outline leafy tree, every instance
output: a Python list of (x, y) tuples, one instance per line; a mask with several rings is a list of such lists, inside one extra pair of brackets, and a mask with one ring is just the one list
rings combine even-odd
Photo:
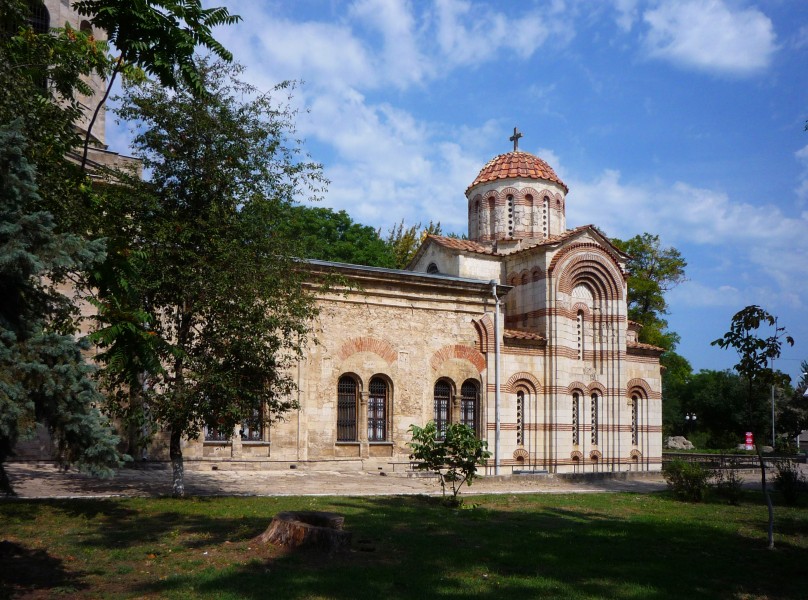
[[(695, 427), (701, 440), (705, 441), (708, 446), (714, 448), (731, 448), (740, 443), (748, 421), (746, 413), (745, 384), (738, 374), (731, 371), (702, 370), (690, 378), (680, 391), (682, 411), (677, 417), (677, 424), (681, 432), (688, 434), (693, 433), (693, 426), (689, 430), (684, 417), (685, 412), (697, 415)], [(756, 415), (756, 419), (764, 418), (766, 415)]]
[(39, 420), (46, 424), (55, 442), (58, 460), (65, 465), (73, 463), (83, 470), (105, 475), (123, 459), (116, 450), (117, 439), (96, 408), (103, 398), (96, 389), (82, 355), (82, 347), (74, 337), (78, 324), (75, 303), (59, 291), (59, 287), (74, 271), (86, 268), (100, 257), (103, 251), (100, 242), (87, 242), (74, 235), (56, 232), (52, 214), (35, 208), (40, 204), (34, 170), (25, 157), (22, 124), (19, 120), (0, 129), (0, 488), (7, 495), (13, 490), (2, 466), (20, 436), (30, 432)]
[(678, 250), (672, 247), (662, 248), (658, 235), (643, 233), (627, 240), (611, 239), (612, 243), (630, 256), (627, 266), (629, 272), (628, 281), (628, 318), (643, 325), (639, 338), (641, 342), (652, 344), (670, 351), (674, 349), (679, 340), (678, 334), (667, 330), (667, 322), (663, 316), (669, 313), (665, 294), (677, 285), (685, 281), (685, 267), (688, 265)]
[[(767, 402), (769, 386), (786, 383), (789, 378), (772, 369), (771, 362), (780, 356), (783, 342), (793, 345), (794, 339), (786, 333), (785, 328), (778, 325), (776, 317), (756, 305), (750, 305), (735, 314), (732, 319), (729, 331), (711, 343), (722, 348), (732, 348), (737, 352), (739, 361), (734, 367), (746, 384), (746, 416), (748, 429), (755, 434), (756, 448), (760, 463), (762, 490), (766, 499), (769, 517), (768, 534), (768, 547), (772, 550), (774, 546), (773, 529), (773, 507), (767, 486), (766, 469), (761, 450), (761, 442), (765, 428), (765, 420), (760, 417)], [(757, 333), (761, 327), (771, 327), (770, 335), (762, 337)]]
[[(201, 59), (196, 68), (207, 93), (200, 97), (180, 79), (175, 93), (151, 82), (127, 88), (119, 116), (139, 125), (134, 140), (135, 153), (151, 173), (151, 182), (129, 181), (129, 204), (116, 196), (117, 227), (109, 223), (111, 236), (115, 230), (130, 231), (131, 239), (127, 252), (133, 267), (127, 304), (137, 303), (149, 317), (133, 335), (140, 348), (157, 354), (164, 369), (148, 373), (144, 418), (169, 432), (174, 495), (184, 495), (182, 439), (198, 437), (205, 425), (228, 432), (258, 411), (276, 418), (293, 407), (290, 367), (300, 355), (314, 311), (312, 300), (303, 290), (303, 275), (293, 260), (279, 221), (299, 194), (318, 191), (322, 181), (319, 166), (301, 159), (298, 144), (288, 138), (293, 131), (293, 112), (238, 79), (242, 67)], [(118, 339), (111, 328), (119, 323), (102, 311), (100, 324), (109, 330), (108, 349)], [(99, 290), (98, 303), (111, 305), (119, 295), (110, 288)], [(160, 341), (149, 348), (141, 343), (151, 334)], [(132, 372), (118, 378), (119, 390), (125, 387)], [(114, 353), (106, 356), (105, 370), (112, 369)], [(290, 83), (277, 86), (275, 93), (289, 91)]]
[(355, 223), (345, 211), (336, 212), (328, 208), (301, 206), (293, 206), (288, 209), (286, 216), (280, 227), (280, 232), (297, 245), (295, 253), (299, 257), (363, 265), (394, 268), (395, 262), (391, 247), (380, 238), (378, 232), (371, 227)]
[(413, 437), (409, 445), (412, 449), (411, 460), (417, 461), (417, 468), (435, 472), (439, 477), (445, 501), (447, 482), (451, 488), (452, 496), (449, 505), (459, 506), (458, 496), (464, 482), (470, 487), (476, 477), (477, 465), (483, 465), (492, 454), (487, 450), (487, 442), (479, 439), (472, 428), (465, 424), (453, 423), (447, 426), (443, 439), (438, 439), (437, 427), (434, 421), (430, 421), (423, 427), (411, 425), (409, 431)]
[(808, 399), (804, 396), (808, 388), (808, 361), (801, 361), (801, 368), (802, 375), (795, 389), (785, 391), (776, 401), (776, 419), (778, 431), (783, 432), (784, 436), (789, 442), (795, 439), (803, 430), (808, 429)]
[(693, 375), (692, 367), (687, 359), (671, 350), (664, 353), (660, 361), (663, 368), (662, 385), (662, 396), (664, 400), (662, 407), (662, 413), (663, 431), (665, 436), (682, 434), (680, 425), (685, 413), (683, 396)]
[(408, 228), (404, 224), (403, 219), (399, 224), (393, 227), (389, 230), (386, 242), (393, 252), (395, 259), (395, 267), (402, 269), (406, 267), (415, 255), (418, 249), (423, 242), (427, 235), (441, 235), (442, 231), (440, 223), (433, 223), (431, 220), (428, 225), (423, 228), (420, 222)]

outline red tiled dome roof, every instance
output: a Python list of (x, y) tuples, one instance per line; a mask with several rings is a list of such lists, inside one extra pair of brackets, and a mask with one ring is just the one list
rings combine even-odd
[(467, 192), (476, 185), (501, 179), (516, 178), (521, 178), (551, 181), (560, 185), (568, 192), (568, 188), (545, 161), (529, 153), (521, 151), (514, 151), (497, 156), (487, 163), (479, 173), (472, 184), (467, 188)]

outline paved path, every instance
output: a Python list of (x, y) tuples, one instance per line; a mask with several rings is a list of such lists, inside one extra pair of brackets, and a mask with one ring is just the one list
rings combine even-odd
[[(302, 470), (239, 471), (229, 470), (208, 471), (188, 470), (185, 474), (186, 491), (189, 495), (226, 496), (253, 496), (326, 495), (349, 496), (440, 494), (440, 485), (435, 477), (409, 477), (393, 474), (382, 476), (379, 472)], [(16, 492), (20, 498), (64, 498), (168, 495), (171, 490), (171, 470), (166, 468), (122, 469), (111, 480), (96, 479), (74, 472), (62, 473), (51, 464), (12, 462), (5, 466)], [(644, 473), (638, 477), (626, 479), (604, 479), (575, 482), (547, 475), (516, 475), (508, 477), (487, 477), (476, 480), (471, 487), (464, 486), (462, 493), (466, 495), (481, 494), (562, 493), (581, 493), (629, 491), (644, 492), (663, 490), (666, 486), (660, 474)]]

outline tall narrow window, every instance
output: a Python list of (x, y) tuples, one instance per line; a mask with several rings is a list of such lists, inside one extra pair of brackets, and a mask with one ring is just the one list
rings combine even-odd
[(517, 445), (524, 445), (524, 421), (525, 399), (525, 395), (524, 391), (518, 391), (517, 393), (516, 412), (516, 429)]
[(263, 441), (264, 424), (263, 409), (257, 409), (253, 411), (251, 416), (242, 422), (240, 432), (241, 441)]
[(580, 395), (576, 392), (574, 392), (572, 400), (572, 441), (573, 445), (579, 445), (580, 441)]
[(337, 421), (337, 442), (348, 442), (357, 441), (357, 407), (358, 403), (357, 384), (353, 378), (348, 376), (342, 376), (338, 382)]
[(514, 225), (515, 213), (514, 215), (515, 208), (514, 203), (514, 199), (513, 195), (507, 195), (508, 213), (508, 236), (513, 237), (514, 229)]
[(488, 216), (489, 220), (488, 232), (490, 237), (487, 239), (493, 240), (496, 236), (496, 208), (495, 199), (493, 196), (488, 199), (488, 208), (489, 212)]
[(384, 380), (379, 378), (373, 378), (370, 382), (369, 386), (368, 409), (368, 441), (373, 442), (378, 442), (387, 441), (388, 386)]
[(451, 391), (449, 384), (443, 381), (440, 381), (435, 384), (434, 391), (434, 418), (437, 429), (437, 438), (442, 440), (445, 436), (446, 427), (448, 426), (449, 412), (449, 406)]
[(578, 360), (582, 361), (584, 357), (584, 318), (583, 311), (578, 311), (577, 316), (577, 352)]
[(638, 445), (639, 439), (639, 409), (640, 399), (638, 395), (634, 394), (631, 401), (631, 427), (632, 445)]
[(472, 380), (468, 380), (461, 386), (461, 412), (460, 423), (464, 424), (470, 427), (478, 434), (478, 425), (477, 417), (478, 409), (478, 384)]
[(549, 207), (549, 199), (546, 195), (543, 200), (542, 207), (542, 229), (545, 238), (549, 235), (549, 225), (548, 221)]
[(598, 401), (599, 399), (597, 394), (592, 394), (591, 399), (591, 445), (598, 445)]
[(41, 0), (29, 0), (28, 4), (30, 13), (28, 22), (35, 34), (45, 34), (49, 32), (50, 24), (50, 17), (49, 12)]

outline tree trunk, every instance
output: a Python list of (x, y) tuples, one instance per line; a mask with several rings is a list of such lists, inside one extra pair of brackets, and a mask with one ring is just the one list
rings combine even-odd
[(767, 506), (768, 512), (768, 549), (774, 549), (774, 533), (773, 529), (774, 525), (774, 516), (773, 505), (768, 488), (765, 464), (759, 442), (755, 442), (756, 450), (760, 465), (762, 489)]
[(177, 497), (184, 497), (184, 466), (181, 445), (181, 434), (179, 428), (172, 428), (170, 440), (170, 457), (172, 468), (172, 496)]
[(299, 511), (297, 512), (281, 512), (276, 515), (265, 532), (255, 538), (256, 542), (273, 544), (291, 548), (296, 548), (302, 546), (312, 546), (333, 553), (349, 549), (351, 541), (351, 533), (343, 530), (344, 517), (335, 513), (311, 511)]

